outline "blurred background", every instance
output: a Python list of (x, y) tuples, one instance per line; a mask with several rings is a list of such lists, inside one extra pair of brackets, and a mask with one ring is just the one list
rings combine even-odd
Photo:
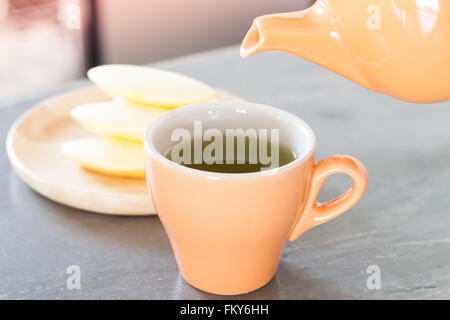
[(0, 101), (10, 98), (22, 96), (59, 85), (66, 82), (83, 77), (89, 67), (100, 64), (117, 63), (143, 64), (177, 57), (197, 52), (240, 43), (255, 17), (267, 13), (299, 10), (310, 6), (315, 0), (231, 0), (225, 1), (213, 0), (35, 0), (0, 0)]

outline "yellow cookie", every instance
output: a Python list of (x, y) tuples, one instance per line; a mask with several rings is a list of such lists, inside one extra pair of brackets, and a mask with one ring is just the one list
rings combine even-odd
[(62, 152), (69, 157), (78, 161), (84, 167), (93, 171), (104, 174), (109, 175), (126, 177), (141, 178), (145, 178), (145, 165), (143, 144), (123, 140), (94, 138), (96, 139), (85, 139), (70, 141), (63, 144), (61, 148)]
[(72, 117), (84, 126), (95, 132), (113, 137), (122, 138), (142, 142), (144, 134), (146, 129), (153, 120), (164, 113), (169, 111), (169, 109), (158, 107), (147, 107), (125, 102), (121, 99), (115, 99), (114, 102), (101, 102), (84, 104), (74, 108), (71, 112)]
[(207, 101), (211, 99), (215, 96), (214, 90), (205, 84), (201, 82), (181, 74), (163, 70), (142, 66), (113, 64), (95, 67), (89, 70), (87, 74), (88, 78), (92, 81), (100, 88), (112, 96), (119, 96), (129, 101), (140, 104), (164, 106), (173, 108), (185, 105)]

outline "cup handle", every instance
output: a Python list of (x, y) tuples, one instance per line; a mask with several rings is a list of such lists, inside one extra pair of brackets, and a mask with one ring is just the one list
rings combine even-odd
[[(366, 189), (368, 181), (367, 171), (363, 164), (358, 160), (348, 155), (335, 155), (322, 160), (315, 165), (312, 173), (311, 184), (305, 205), (303, 211), (299, 213), (297, 219), (289, 233), (288, 238), (291, 242), (295, 240), (306, 231), (316, 226), (326, 222), (334, 218), (348, 210), (356, 204), (360, 200)], [(319, 203), (316, 199), (323, 184), (329, 176), (336, 173), (343, 173), (351, 177), (353, 181), (353, 186), (343, 194), (334, 199), (324, 203)]]

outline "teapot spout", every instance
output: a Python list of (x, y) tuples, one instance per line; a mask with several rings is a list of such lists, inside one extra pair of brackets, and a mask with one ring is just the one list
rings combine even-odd
[(280, 51), (295, 55), (315, 63), (343, 76), (348, 79), (374, 91), (378, 91), (363, 75), (342, 38), (334, 24), (334, 20), (328, 15), (326, 6), (322, 4), (322, 1), (318, 1), (312, 7), (301, 11), (261, 16), (255, 19), (250, 29), (246, 35), (241, 46), (241, 56), (245, 58), (260, 52), (273, 50)]
[(245, 58), (253, 55), (257, 53), (266, 50), (270, 50), (263, 47), (263, 41), (261, 38), (261, 34), (258, 27), (257, 26), (258, 24), (256, 20), (255, 20), (253, 24), (247, 33), (242, 44), (240, 49), (240, 53), (241, 57)]
[(294, 19), (290, 19), (294, 13), (272, 14), (258, 17), (254, 20), (241, 45), (240, 53), (243, 58), (248, 57), (263, 51), (271, 51), (273, 50), (291, 53), (290, 50), (295, 49), (286, 44), (287, 38), (290, 37), (295, 36), (295, 32), (294, 28), (298, 29)]

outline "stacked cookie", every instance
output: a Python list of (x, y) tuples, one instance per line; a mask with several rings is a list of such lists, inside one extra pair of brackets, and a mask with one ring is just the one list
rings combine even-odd
[(71, 116), (82, 125), (88, 129), (101, 135), (97, 138), (83, 139), (66, 142), (62, 146), (63, 153), (79, 162), (85, 168), (99, 173), (116, 176), (141, 178), (145, 177), (145, 171), (143, 145), (143, 137), (146, 129), (151, 122), (160, 115), (177, 107), (212, 100), (215, 96), (214, 90), (205, 84), (193, 79), (177, 73), (147, 67), (127, 65), (106, 65), (93, 68), (88, 71), (88, 78), (102, 90), (112, 97), (111, 101), (83, 104), (72, 109)]

